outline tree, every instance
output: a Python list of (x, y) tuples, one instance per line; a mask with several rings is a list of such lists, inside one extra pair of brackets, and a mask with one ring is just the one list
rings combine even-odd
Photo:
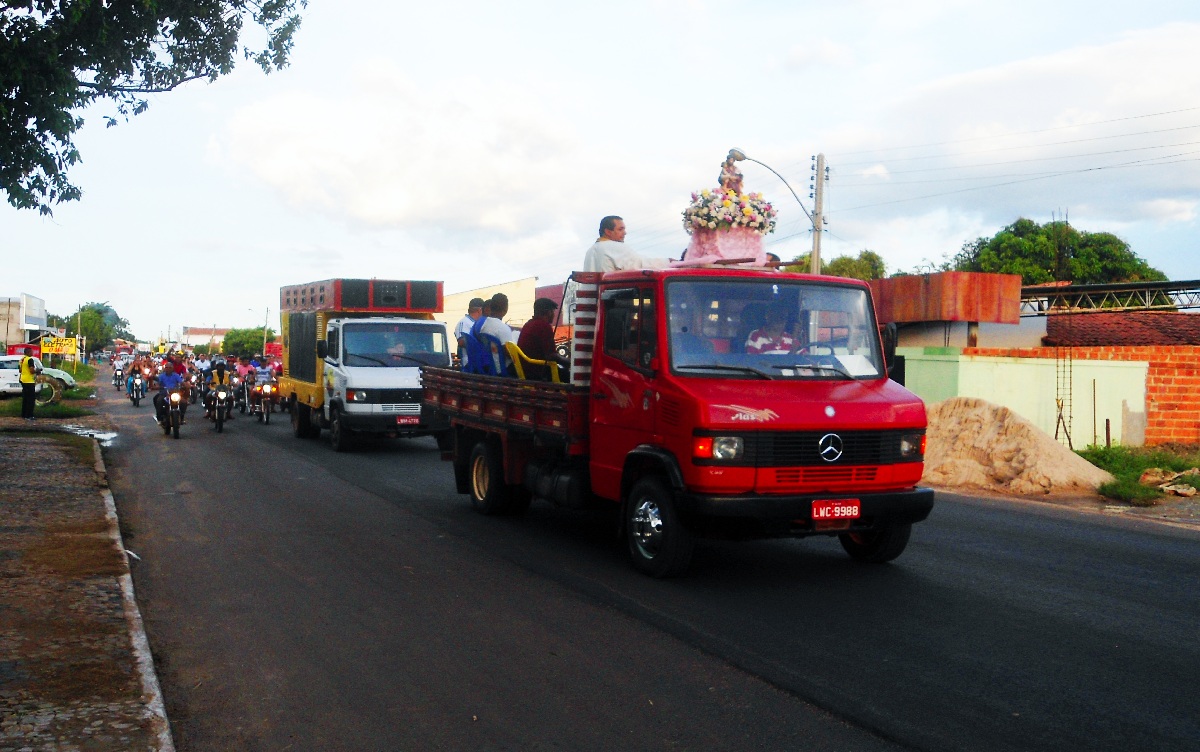
[[(228, 355), (233, 355), (239, 358), (247, 358), (255, 354), (263, 354), (264, 332), (263, 327), (248, 329), (232, 329), (227, 332), (223, 340), (222, 351)], [(274, 342), (276, 337), (273, 330), (267, 329), (266, 342)]]
[[(79, 199), (82, 191), (67, 180), (67, 170), (81, 160), (72, 136), (85, 123), (79, 112), (99, 100), (109, 100), (125, 120), (147, 109), (146, 94), (167, 92), (188, 81), (204, 78), (211, 82), (233, 70), (239, 52), (268, 72), (285, 68), (300, 19), (296, 9), (306, 7), (308, 0), (146, 0), (105, 2), (101, 0), (5, 0), (0, 11), (0, 185), (13, 206), (51, 214), (51, 205)], [(261, 51), (238, 44), (246, 20), (263, 27), (267, 38)], [(117, 124), (115, 117), (107, 116), (108, 126)]]
[[(880, 279), (886, 276), (886, 267), (885, 263), (880, 255), (868, 249), (862, 249), (857, 257), (841, 256), (828, 260), (822, 259), (821, 266), (821, 273), (833, 276), (852, 278), (862, 280)], [(811, 265), (811, 254), (804, 254), (786, 265), (785, 269), (792, 272), (809, 273)]]
[(92, 351), (106, 348), (112, 344), (115, 338), (136, 339), (128, 330), (128, 322), (119, 316), (108, 303), (89, 302), (81, 306), (76, 312), (66, 316), (48, 314), (48, 326), (66, 329), (66, 335), (72, 337), (81, 334), (86, 338), (87, 348)]
[(1142, 281), (1167, 281), (1166, 275), (1150, 266), (1133, 252), (1127, 243), (1110, 233), (1092, 233), (1078, 230), (1064, 222), (1052, 222), (1042, 225), (1022, 217), (990, 238), (979, 238), (964, 244), (960, 252), (943, 264), (941, 270), (1020, 274), (1024, 285), (1058, 281), (1069, 281), (1076, 284), (1097, 284)]

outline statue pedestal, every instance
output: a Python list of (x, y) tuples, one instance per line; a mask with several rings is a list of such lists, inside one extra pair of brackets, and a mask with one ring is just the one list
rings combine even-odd
[(742, 226), (712, 229), (702, 228), (694, 228), (685, 258), (687, 262), (701, 263), (707, 260), (715, 261), (723, 259), (752, 259), (755, 264), (764, 265), (767, 259), (762, 235), (755, 229)]

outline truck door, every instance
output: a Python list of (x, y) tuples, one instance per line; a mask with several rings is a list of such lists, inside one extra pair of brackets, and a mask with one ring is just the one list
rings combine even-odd
[(621, 475), (625, 457), (638, 445), (651, 441), (655, 427), (654, 372), (650, 366), (657, 357), (657, 294), (650, 285), (605, 290), (600, 296), (599, 345), (594, 356), (592, 382), (592, 420), (590, 445), (590, 468), (593, 490), (600, 496), (619, 499)]

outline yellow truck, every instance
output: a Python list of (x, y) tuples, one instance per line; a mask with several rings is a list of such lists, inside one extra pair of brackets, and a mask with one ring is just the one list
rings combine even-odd
[(332, 447), (339, 452), (351, 450), (359, 438), (369, 435), (395, 437), (434, 436), (441, 448), (453, 444), (447, 417), (422, 405), (421, 366), (450, 367), (451, 345), (446, 326), (432, 317), (443, 310), (443, 284), (439, 281), (360, 279), (333, 279), (282, 287), (280, 291), (283, 374), (279, 381), (280, 394), (289, 404), (293, 434), (298, 438), (319, 438), (322, 429), (328, 430)]

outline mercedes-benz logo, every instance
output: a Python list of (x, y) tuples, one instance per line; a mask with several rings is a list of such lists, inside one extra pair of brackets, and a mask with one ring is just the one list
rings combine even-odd
[(822, 436), (818, 443), (819, 456), (826, 462), (835, 462), (843, 455), (843, 443), (841, 437), (836, 434), (831, 433)]

